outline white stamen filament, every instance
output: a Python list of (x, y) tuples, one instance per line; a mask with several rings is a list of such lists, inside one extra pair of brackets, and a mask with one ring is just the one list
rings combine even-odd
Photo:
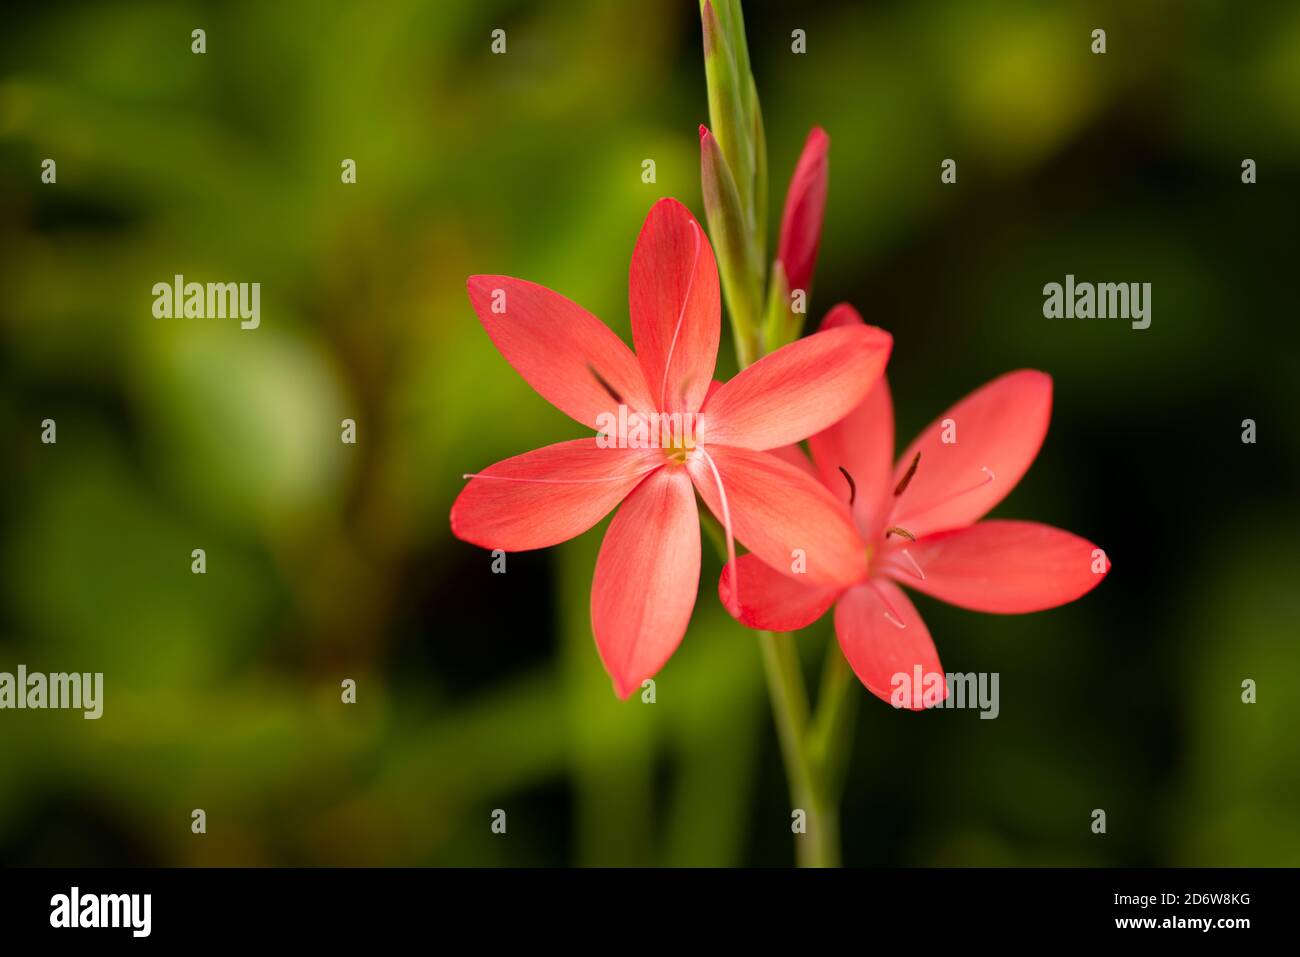
[(926, 577), (922, 569), (907, 549), (902, 549), (901, 554), (905, 556), (915, 570), (920, 580), (924, 581)]
[(868, 582), (869, 585), (885, 605), (888, 610), (884, 613), (884, 617), (897, 627), (904, 630), (907, 626), (898, 616), (897, 610), (892, 605), (882, 589), (874, 582)]
[(590, 484), (602, 482), (624, 481), (653, 472), (662, 466), (657, 464), (649, 468), (623, 475), (597, 477), (586, 479), (567, 479), (529, 478), (495, 475), (483, 473), (466, 473), (462, 475), (462, 479), (477, 479), (536, 484), (558, 485), (563, 484)]
[(970, 487), (954, 493), (934, 504), (917, 513), (907, 515), (908, 524), (916, 523), (917, 519), (939, 509), (964, 496), (977, 491), (992, 483), (995, 479), (995, 473), (986, 466), (981, 466), (981, 471), (987, 476), (984, 480)]
[(695, 451), (700, 455), (710, 468), (719, 492), (728, 556), (728, 568), (730, 572), (732, 605), (728, 610), (734, 617), (738, 617), (740, 612), (736, 559), (733, 532), (726, 493), (720, 475), (712, 458), (704, 447), (697, 447)]

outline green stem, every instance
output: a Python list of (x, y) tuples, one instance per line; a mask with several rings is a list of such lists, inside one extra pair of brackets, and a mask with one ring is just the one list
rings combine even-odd
[[(761, 655), (793, 808), (804, 811), (806, 831), (796, 835), (796, 863), (801, 867), (838, 867), (840, 863), (839, 807), (857, 697), (853, 692), (852, 675), (833, 636), (830, 640), (816, 716), (812, 716), (794, 636), (763, 631), (759, 635)], [(706, 513), (701, 513), (702, 523), (724, 563), (727, 559), (724, 530)], [(737, 348), (741, 369), (746, 366), (746, 351), (738, 335)]]
[(793, 796), (801, 797), (810, 793), (814, 786), (814, 774), (805, 745), (808, 722), (808, 704), (797, 653), (787, 635), (778, 635), (765, 631), (760, 633), (760, 646), (780, 744)]
[(853, 722), (856, 716), (860, 697), (857, 693), (853, 674), (833, 634), (828, 643), (826, 660), (823, 667), (821, 688), (815, 725), (810, 732), (812, 758), (820, 768), (826, 791), (838, 801), (843, 794), (844, 781), (851, 749)]
[[(815, 725), (810, 725), (809, 708), (798, 655), (791, 636), (762, 632), (760, 638), (762, 657), (793, 805), (805, 813), (806, 833), (796, 835), (796, 859), (800, 867), (839, 867), (839, 774), (828, 775), (818, 752), (823, 746), (813, 728), (821, 728), (826, 721), (824, 710), (819, 714)], [(843, 723), (832, 718), (829, 727), (838, 728)], [(840, 691), (837, 697), (841, 700), (852, 696)]]
[[(764, 309), (768, 184), (765, 136), (747, 48), (740, 0), (700, 0), (707, 91), (712, 131), (701, 127), (701, 186), (740, 370), (744, 370), (766, 353), (798, 337), (801, 321), (791, 312), (784, 274), (776, 270)], [(791, 635), (761, 632), (760, 641), (764, 670), (794, 808), (805, 812), (806, 831), (795, 836), (799, 866), (839, 866), (839, 810), (856, 690), (834, 639), (823, 674), (818, 713), (812, 717), (797, 648)], [(707, 519), (704, 525), (726, 563), (725, 534)]]

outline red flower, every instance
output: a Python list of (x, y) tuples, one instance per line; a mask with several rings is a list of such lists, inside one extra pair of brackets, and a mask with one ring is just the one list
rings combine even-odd
[[(451, 529), (461, 539), (491, 549), (518, 551), (552, 546), (584, 532), (624, 501), (605, 534), (594, 574), (591, 611), (596, 644), (619, 697), (626, 697), (666, 662), (684, 636), (698, 589), (700, 547), (695, 490), (724, 525), (733, 557), (732, 535), (769, 564), (787, 564), (797, 549), (806, 555), (808, 581), (838, 589), (866, 575), (866, 557), (853, 525), (833, 494), (811, 476), (768, 452), (823, 430), (853, 409), (881, 376), (892, 342), (888, 333), (862, 324), (831, 329), (791, 344), (758, 361), (724, 384), (711, 383), (720, 335), (719, 284), (713, 252), (702, 229), (680, 202), (666, 198), (651, 208), (633, 253), (629, 281), (631, 323), (636, 355), (603, 323), (571, 301), (541, 286), (504, 276), (474, 276), (467, 281), (470, 300), (494, 345), (534, 389), (566, 414), (603, 434), (547, 446), (498, 463), (472, 477), (451, 508)], [(677, 434), (657, 447), (610, 447), (609, 424), (626, 420), (636, 427), (671, 414), (695, 415), (694, 435)]]
[[(923, 431), (893, 466), (893, 416), (889, 387), (883, 376), (851, 415), (810, 439), (811, 461), (796, 444), (779, 453), (826, 485), (851, 513), (862, 540), (869, 570), (849, 587), (829, 587), (774, 570), (757, 554), (743, 555), (736, 561), (738, 592), (726, 568), (718, 586), (724, 602), (750, 628), (789, 632), (809, 625), (834, 604), (836, 634), (846, 658), (862, 683), (876, 696), (889, 702), (896, 675), (943, 674), (929, 631), (898, 583), (964, 608), (995, 613), (1025, 613), (1054, 607), (1078, 598), (1096, 586), (1111, 567), (1102, 550), (1069, 532), (1033, 522), (979, 519), (1007, 495), (1030, 467), (1046, 435), (1051, 403), (1051, 377), (1035, 370), (1008, 373), (970, 394)], [(852, 307), (840, 304), (823, 320), (822, 331), (860, 327), (863, 321)]]

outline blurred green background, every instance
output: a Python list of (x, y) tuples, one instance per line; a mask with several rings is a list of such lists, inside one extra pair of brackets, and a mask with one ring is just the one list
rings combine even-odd
[[(11, 7), (0, 46), (0, 423), (4, 460), (0, 520), (0, 669), (104, 671), (105, 714), (0, 711), (0, 862), (23, 864), (789, 864), (789, 803), (753, 636), (728, 620), (716, 600), (717, 563), (707, 548), (696, 617), (651, 706), (615, 699), (589, 635), (589, 582), (603, 526), (556, 550), (510, 556), (507, 575), (491, 575), (489, 554), (450, 537), (447, 514), (464, 472), (582, 431), (530, 390), (490, 345), (463, 293), (467, 274), (498, 271), (543, 283), (584, 304), (628, 338), (626, 278), (633, 241), (653, 200), (673, 194), (701, 216), (696, 125), (708, 119), (696, 2), (392, 3), (43, 4)], [(949, 671), (999, 671), (1002, 714), (896, 712), (862, 691), (843, 817), (846, 864), (1300, 865), (1300, 641), (1295, 233), (1300, 165), (1300, 7), (1293, 3), (973, 2), (746, 4), (749, 41), (768, 131), (774, 221), (805, 132), (816, 122), (832, 135), (830, 199), (812, 312), (846, 299), (896, 336), (891, 371), (901, 444), (965, 392), (1013, 367), (1046, 369), (1057, 383), (1052, 427), (1038, 462), (996, 514), (1051, 522), (1102, 544), (1115, 569), (1098, 591), (1066, 608), (1024, 617), (979, 616), (916, 597)], [(1152, 325), (1042, 318), (1042, 286), (1070, 272), (1085, 280), (1153, 282)], [(196, 281), (261, 281), (262, 324), (153, 319), (151, 286), (179, 272)], [(799, 637), (812, 673), (830, 633), (829, 617)], [(39, 443), (41, 419), (57, 419), (58, 445)], [(356, 446), (338, 441), (342, 417), (358, 421)], [(940, 185), (939, 163), (958, 160), (958, 184)], [(207, 575), (190, 574), (190, 550), (207, 549)], [(190, 834), (190, 809), (207, 811), (208, 834)], [(490, 834), (492, 809), (508, 811), (508, 835)], [(1090, 833), (1092, 808), (1107, 809), (1108, 834)], [(1240, 183), (1244, 157), (1258, 161), (1258, 185)], [(1107, 29), (1108, 53), (1089, 53), (1093, 28)], [(57, 159), (57, 185), (40, 184), (43, 158)], [(1258, 444), (1240, 442), (1242, 418), (1258, 421)], [(1242, 679), (1258, 681), (1258, 704), (1240, 703)], [(507, 55), (489, 53), (494, 28), (507, 30)], [(340, 703), (342, 679), (358, 681), (357, 704)], [(207, 54), (189, 52), (193, 28), (207, 30)], [(357, 184), (340, 184), (342, 159), (356, 159)], [(794, 28), (807, 30), (807, 55), (790, 53)], [(656, 160), (658, 183), (641, 182), (642, 159)]]

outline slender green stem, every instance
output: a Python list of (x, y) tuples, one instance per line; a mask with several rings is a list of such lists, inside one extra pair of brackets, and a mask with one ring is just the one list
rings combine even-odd
[(837, 868), (841, 866), (840, 851), (840, 839), (838, 799), (814, 798), (808, 811), (808, 833), (802, 837), (796, 848), (797, 866), (813, 868)]
[(814, 786), (814, 774), (806, 749), (806, 733), (809, 718), (807, 698), (797, 654), (788, 636), (765, 631), (760, 633), (760, 646), (780, 744), (791, 787), (792, 796), (801, 797), (810, 793)]
[[(791, 636), (762, 632), (759, 636), (765, 673), (794, 806), (805, 813), (806, 832), (796, 837), (796, 859), (801, 867), (839, 867), (839, 773), (828, 776), (818, 752), (826, 747), (818, 730), (825, 726), (833, 732), (844, 724), (834, 717), (827, 718), (820, 712), (815, 723), (810, 723), (809, 709), (800, 662)], [(842, 690), (835, 696), (841, 700), (852, 697)], [(842, 714), (842, 704), (835, 709)]]
[[(812, 717), (797, 647), (791, 635), (760, 632), (760, 647), (768, 690), (794, 808), (804, 813), (806, 829), (796, 835), (796, 860), (800, 867), (837, 867), (840, 863), (839, 809), (853, 700), (847, 679), (850, 674), (835, 642), (831, 641), (833, 656), (824, 670), (818, 714)], [(729, 295), (728, 310), (733, 322), (734, 344), (739, 368), (743, 370), (764, 354), (760, 310), (737, 310), (739, 304)], [(707, 520), (704, 525), (723, 559), (727, 560), (724, 533)]]
[[(800, 867), (837, 867), (840, 863), (839, 805), (857, 696), (853, 694), (852, 673), (844, 660), (837, 643), (832, 637), (823, 672), (817, 712), (812, 716), (795, 637), (764, 631), (759, 634), (761, 655), (793, 808), (804, 811), (806, 830), (796, 835), (796, 861)], [(708, 514), (702, 514), (702, 526), (725, 563), (727, 555), (724, 532)]]
[[(790, 313), (785, 275), (777, 266), (770, 289), (765, 281), (768, 184), (765, 135), (751, 68), (739, 0), (700, 0), (711, 131), (701, 126), (701, 181), (704, 205), (732, 328), (737, 364), (742, 371), (771, 350), (797, 337), (801, 322)], [(795, 638), (790, 635), (761, 632), (760, 641), (764, 670), (794, 808), (805, 812), (807, 830), (796, 835), (797, 861), (802, 866), (839, 866), (838, 813), (857, 689), (834, 641), (823, 673), (817, 713), (812, 716)], [(725, 534), (709, 520), (705, 527), (726, 562)]]
[(845, 659), (837, 641), (832, 634), (828, 643), (827, 654), (822, 673), (822, 681), (815, 724), (810, 732), (812, 758), (821, 769), (822, 779), (826, 792), (838, 801), (843, 792), (844, 780), (852, 743), (852, 725), (857, 713), (860, 696), (855, 693), (854, 676)]

